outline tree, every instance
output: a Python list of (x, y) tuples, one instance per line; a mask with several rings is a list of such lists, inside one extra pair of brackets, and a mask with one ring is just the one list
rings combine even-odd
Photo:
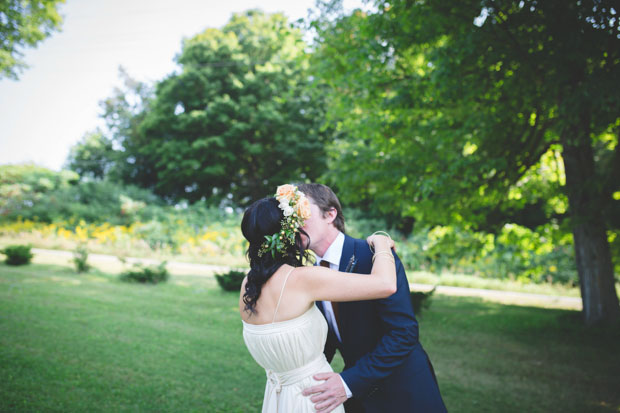
[(322, 136), (319, 129), (322, 109), (318, 100), (308, 89), (309, 80), (305, 53), (300, 31), (292, 28), (281, 14), (266, 15), (256, 10), (234, 15), (222, 30), (210, 29), (187, 40), (177, 60), (182, 67), (181, 73), (170, 76), (158, 84), (154, 101), (142, 124), (136, 142), (140, 164), (148, 165), (149, 172), (141, 177), (140, 184), (154, 189), (156, 193), (175, 199), (185, 198), (191, 201), (206, 197), (220, 198), (230, 193), (234, 201), (244, 204), (270, 193), (281, 182), (319, 176), (324, 170)]
[(82, 177), (98, 179), (104, 179), (120, 183), (131, 183), (143, 172), (141, 164), (136, 164), (135, 154), (139, 151), (133, 146), (134, 140), (131, 138), (137, 136), (139, 126), (149, 110), (150, 103), (153, 98), (153, 92), (152, 87), (131, 77), (123, 67), (119, 67), (118, 74), (122, 84), (114, 89), (111, 95), (99, 103), (103, 111), (101, 116), (105, 122), (105, 128), (98, 128), (85, 134), (81, 140), (72, 147), (66, 161), (66, 167), (78, 173)]
[(114, 158), (116, 158), (116, 154), (114, 150), (112, 141), (103, 134), (101, 130), (94, 130), (96, 131), (86, 133), (80, 142), (73, 146), (70, 151), (66, 164), (67, 168), (78, 173), (82, 177), (87, 177), (95, 179), (102, 179), (106, 177), (114, 166)]
[(22, 58), (23, 54), (20, 50), (27, 46), (34, 47), (54, 31), (60, 28), (62, 19), (57, 9), (59, 4), (65, 0), (3, 0), (0, 4), (0, 77), (5, 77), (13, 79), (17, 79), (20, 71), (27, 67)]
[(185, 41), (177, 60), (180, 70), (157, 83), (152, 94), (144, 85), (125, 76), (125, 87), (103, 103), (104, 113), (117, 159), (108, 174), (126, 182), (142, 186), (171, 201), (183, 199), (193, 202), (205, 198), (215, 202), (225, 199), (236, 204), (243, 204), (272, 193), (277, 185), (287, 182), (315, 178), (325, 171), (324, 138), (327, 132), (321, 130), (323, 111), (320, 91), (311, 87), (312, 79), (308, 73), (307, 54), (300, 30), (293, 28), (282, 14), (267, 15), (256, 10), (234, 15), (222, 29), (209, 29)]
[[(606, 228), (617, 229), (618, 203), (612, 196), (619, 188), (620, 149), (618, 145), (620, 102), (620, 41), (616, 8), (611, 1), (493, 1), (415, 2), (395, 0), (375, 2), (375, 10), (327, 19), (320, 17), (312, 24), (317, 31), (316, 69), (322, 80), (330, 85), (329, 112), (342, 135), (334, 147), (340, 162), (330, 164), (330, 172), (337, 176), (344, 194), (360, 202), (375, 197), (380, 205), (395, 206), (403, 214), (427, 223), (457, 223), (469, 227), (490, 230), (488, 219), (495, 228), (510, 220), (519, 210), (560, 197), (568, 200), (568, 221), (573, 235), (586, 322), (618, 319), (620, 313)], [(551, 152), (562, 161), (567, 180), (548, 181), (542, 194), (524, 176), (541, 165), (541, 158)], [(516, 199), (510, 195), (524, 188), (533, 199)], [(557, 220), (548, 209), (541, 222)]]
[(123, 85), (114, 89), (112, 94), (101, 102), (100, 105), (103, 111), (102, 116), (106, 124), (106, 128), (101, 137), (105, 147), (112, 148), (111, 152), (106, 148), (106, 155), (107, 159), (98, 161), (106, 164), (105, 178), (113, 181), (131, 184), (135, 182), (144, 182), (146, 176), (152, 173), (150, 165), (142, 160), (139, 148), (140, 142), (140, 126), (150, 109), (151, 104), (154, 98), (154, 91), (152, 86), (132, 78), (123, 67), (119, 67), (119, 77)]

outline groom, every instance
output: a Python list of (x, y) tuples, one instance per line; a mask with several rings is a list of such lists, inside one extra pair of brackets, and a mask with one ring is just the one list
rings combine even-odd
[[(318, 411), (330, 411), (345, 401), (346, 412), (420, 412), (425, 413), (446, 412), (430, 361), (418, 338), (418, 324), (412, 309), (409, 285), (401, 262), (396, 255), (397, 292), (385, 299), (353, 302), (316, 302), (329, 323), (329, 332), (324, 352), (330, 363), (337, 348), (345, 360), (345, 370), (341, 373), (326, 373), (313, 376), (323, 384), (305, 389), (303, 394), (310, 397)], [(317, 256), (317, 264), (329, 267), (336, 270), (360, 273), (370, 273), (372, 265), (372, 254), (366, 241), (352, 238), (344, 234), (344, 219), (338, 198), (328, 186), (314, 184), (299, 184), (298, 188), (310, 199), (311, 215), (304, 227), (310, 238), (310, 247)]]

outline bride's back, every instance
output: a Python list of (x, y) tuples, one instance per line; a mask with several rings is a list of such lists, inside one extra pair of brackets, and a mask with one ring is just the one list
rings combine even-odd
[(296, 283), (290, 279), (296, 268), (285, 265), (273, 274), (265, 285), (255, 308), (257, 313), (251, 316), (242, 317), (244, 326), (243, 330), (244, 340), (250, 352), (256, 361), (266, 369), (277, 372), (294, 371), (296, 376), (301, 373), (303, 378), (307, 372), (296, 371), (304, 365), (312, 370), (324, 366), (325, 362), (322, 352), (327, 335), (327, 325), (322, 315), (314, 303), (310, 305), (302, 299), (296, 288), (290, 285)]
[(302, 315), (314, 304), (308, 300), (307, 296), (301, 288), (294, 274), (299, 270), (289, 265), (285, 264), (280, 267), (268, 280), (261, 288), (261, 292), (256, 304), (254, 313), (245, 310), (245, 304), (243, 301), (243, 296), (247, 279), (243, 283), (240, 296), (239, 307), (242, 320), (249, 324), (259, 325), (293, 319)]

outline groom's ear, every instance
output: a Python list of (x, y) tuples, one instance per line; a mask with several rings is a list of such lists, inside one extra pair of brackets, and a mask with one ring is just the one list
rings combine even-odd
[(325, 212), (326, 218), (328, 218), (328, 223), (333, 223), (333, 222), (336, 218), (338, 214), (336, 209), (332, 207), (329, 211)]

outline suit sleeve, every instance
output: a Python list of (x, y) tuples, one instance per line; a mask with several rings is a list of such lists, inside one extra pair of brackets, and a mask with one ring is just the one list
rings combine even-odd
[(396, 259), (397, 281), (397, 291), (391, 296), (385, 299), (376, 300), (376, 306), (380, 318), (384, 333), (374, 349), (369, 353), (360, 358), (352, 367), (343, 371), (341, 376), (350, 388), (354, 397), (360, 397), (367, 393), (376, 382), (388, 376), (405, 361), (418, 341), (419, 337), (418, 330), (418, 324), (412, 309), (409, 286), (402, 263), (394, 253)]

